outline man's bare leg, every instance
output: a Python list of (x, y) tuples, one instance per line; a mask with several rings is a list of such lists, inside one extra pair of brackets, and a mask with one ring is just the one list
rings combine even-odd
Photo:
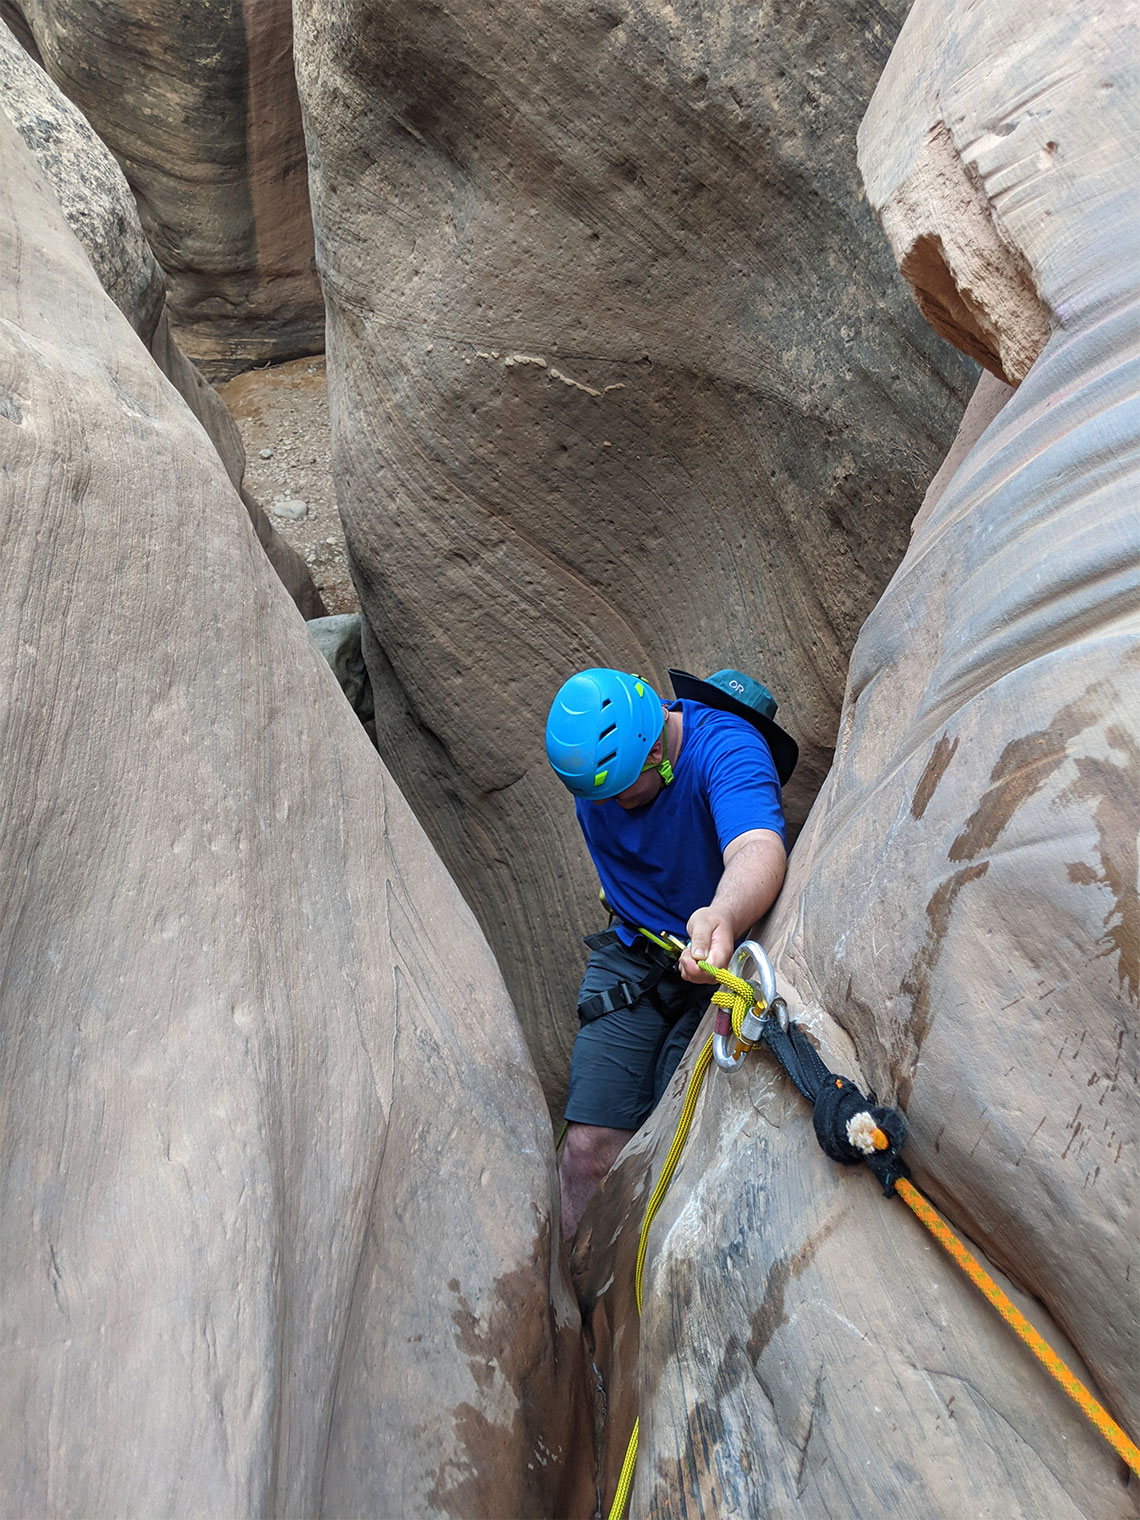
[(574, 1237), (589, 1200), (615, 1161), (634, 1131), (607, 1127), (570, 1123), (563, 1142), (559, 1168), (561, 1194), (562, 1236), (568, 1240)]

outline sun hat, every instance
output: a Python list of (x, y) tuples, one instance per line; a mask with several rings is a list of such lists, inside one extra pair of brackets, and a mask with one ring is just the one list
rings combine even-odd
[(787, 783), (798, 761), (798, 745), (774, 720), (778, 705), (770, 690), (761, 682), (736, 669), (722, 669), (704, 680), (682, 671), (670, 669), (669, 673), (676, 698), (692, 701), (742, 717), (759, 731), (768, 743), (782, 787)]

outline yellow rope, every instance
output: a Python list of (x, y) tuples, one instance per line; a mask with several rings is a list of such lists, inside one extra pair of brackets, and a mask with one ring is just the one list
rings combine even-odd
[[(691, 1074), (677, 1128), (658, 1181), (647, 1204), (641, 1231), (635, 1269), (635, 1289), (637, 1309), (640, 1317), (643, 1305), (643, 1273), (650, 1226), (670, 1184), (687, 1139), (701, 1086), (711, 1063), (713, 1043), (711, 1036), (702, 1048)], [(639, 1421), (635, 1421), (623, 1464), (618, 1486), (609, 1514), (609, 1520), (622, 1520), (632, 1482), (637, 1453)]]
[(1140, 1477), (1140, 1450), (1085, 1388), (943, 1221), (917, 1189), (906, 1178), (896, 1181), (895, 1190), (997, 1310), (1016, 1333), (1130, 1467)]
[[(643, 1276), (650, 1226), (670, 1185), (688, 1136), (701, 1086), (712, 1061), (713, 1041), (711, 1036), (701, 1050), (690, 1077), (677, 1127), (659, 1178), (647, 1204), (640, 1235), (635, 1271), (635, 1290), (637, 1309), (640, 1317), (643, 1304)], [(722, 984), (712, 998), (712, 1002), (732, 1007), (734, 1032), (739, 1033), (741, 1019), (756, 999), (750, 983), (704, 961), (698, 964)], [(639, 1428), (639, 1419), (634, 1425), (623, 1463), (618, 1485), (609, 1514), (609, 1520), (620, 1520), (627, 1504), (636, 1462)]]
[[(930, 1231), (1134, 1472), (1140, 1477), (1140, 1450), (1084, 1387), (909, 1181), (902, 1177), (896, 1181), (895, 1191)], [(699, 1054), (691, 1075), (678, 1124), (664, 1166), (646, 1208), (639, 1241), (635, 1273), (635, 1292), (639, 1317), (643, 1307), (643, 1274), (650, 1226), (672, 1180), (689, 1133), (700, 1089), (712, 1060), (713, 1041), (710, 1036)], [(754, 1005), (765, 1006), (750, 983), (703, 960), (699, 965), (720, 983), (711, 1000), (715, 1005), (732, 1009), (732, 1029), (739, 1039), (743, 1018)], [(634, 1424), (608, 1520), (621, 1520), (628, 1502), (635, 1468), (639, 1434), (639, 1418)]]
[(700, 1052), (691, 1075), (677, 1128), (659, 1178), (647, 1205), (640, 1238), (635, 1271), (635, 1284), (637, 1308), (640, 1316), (643, 1305), (642, 1283), (649, 1228), (669, 1186), (687, 1139), (700, 1089), (712, 1059), (712, 1040), (710, 1036)]
[(709, 962), (699, 962), (700, 967), (715, 974), (720, 985), (711, 1000), (715, 1005), (732, 1008), (735, 1015), (739, 1009), (740, 1018), (758, 1001), (756, 992), (749, 982), (725, 970), (712, 967)]
[(632, 1483), (638, 1447), (639, 1417), (635, 1421), (623, 1463), (616, 1492), (608, 1520), (621, 1520), (627, 1504)]

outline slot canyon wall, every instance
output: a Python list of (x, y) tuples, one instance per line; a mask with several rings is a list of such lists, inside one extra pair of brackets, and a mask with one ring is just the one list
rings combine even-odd
[(0, 21), (0, 109), (12, 122), (50, 183), (52, 192), (107, 292), (207, 432), (247, 510), (265, 552), (305, 618), (323, 616), (324, 606), (303, 559), (277, 534), (263, 509), (244, 487), (245, 455), (236, 424), (218, 395), (180, 349), (172, 334), (165, 278), (144, 235), (130, 188), (116, 161), (81, 112), (63, 94), (11, 32)]
[[(1009, 1291), (1134, 1438), (1140, 1425), (1136, 1045), (1140, 974), (1137, 843), (1140, 798), (1139, 341), (1136, 24), (1124, 11), (1088, 17), (1061, 3), (988, 7), (917, 0), (860, 130), (860, 161), (870, 197), (923, 304), (1017, 390), (988, 375), (955, 450), (958, 467), (931, 487), (907, 555), (862, 630), (852, 660), (834, 765), (799, 841), (765, 937), (781, 991), (837, 1069), (907, 1112), (915, 1180), (1010, 1282)], [(650, 1237), (640, 1347), (632, 1289), (638, 1220), (677, 1123), (679, 1088), (632, 1143), (583, 1222), (577, 1264), (590, 1335), (611, 1397), (602, 1491), (612, 1494), (635, 1414), (642, 1433), (631, 1513), (652, 1516), (878, 1514), (1108, 1517), (1136, 1514), (1138, 1481), (898, 1201), (822, 1157), (806, 1105), (764, 1053), (735, 1077), (712, 1072), (683, 1161)]]
[(589, 1508), (573, 1496), (567, 1454), (588, 1449), (577, 1309), (551, 1251), (553, 1159), (547, 1110), (499, 973), (476, 923), (374, 751), (262, 551), (214, 445), (103, 288), (40, 167), (0, 113), (0, 750), (4, 754), (0, 923), (0, 1269), (0, 1490), (7, 1515), (537, 1514)]
[(952, 437), (976, 371), (921, 322), (860, 193), (853, 138), (906, 6), (841, 0), (809, 6), (687, 8), (523, 0), (491, 6), (300, 0), (295, 15), (298, 78), (308, 139), (318, 256), (328, 304), (328, 356), (335, 475), (364, 621), (380, 748), (495, 947), (555, 1114), (564, 1092), (584, 934), (600, 926), (595, 885), (565, 794), (546, 766), (541, 735), (552, 694), (574, 668), (600, 662), (636, 670), (660, 684), (669, 665), (703, 674), (733, 664), (763, 677), (804, 755), (785, 799), (794, 828), (801, 823), (830, 761), (848, 658), (859, 627), (903, 554), (911, 518)]
[[(297, 0), (297, 36), (320, 259), (329, 294), (329, 362), (338, 472), (387, 769), (364, 735), (252, 532), (234, 423), (176, 343), (160, 271), (120, 173), (84, 119), (0, 30), (0, 1034), (0, 1493), (19, 1516), (177, 1513), (484, 1516), (606, 1513), (635, 1416), (642, 1432), (631, 1514), (657, 1516), (1132, 1517), (1139, 1485), (901, 1206), (820, 1155), (805, 1106), (763, 1055), (707, 1081), (680, 1170), (649, 1239), (644, 1318), (632, 1300), (640, 1218), (676, 1123), (688, 1063), (587, 1212), (568, 1277), (559, 1255), (551, 1118), (569, 1058), (580, 932), (597, 924), (587, 863), (540, 739), (549, 695), (575, 664), (611, 659), (650, 674), (736, 663), (768, 679), (805, 756), (787, 804), (799, 842), (765, 937), (784, 996), (836, 1067), (907, 1111), (914, 1176), (1131, 1434), (1138, 1428), (1136, 1003), (1140, 997), (1137, 412), (1136, 26), (1124, 10), (1080, 18), (1061, 0), (918, 0), (887, 63), (903, 4), (634, 5)], [(0, 0), (0, 11), (136, 143), (158, 111), (154, 203), (127, 162), (148, 232), (214, 248), (169, 274), (184, 318), (221, 371), (285, 340), (292, 274), (272, 315), (253, 182), (290, 187), (268, 223), (307, 238), (281, 6), (258, 8), (284, 124), (248, 150), (252, 6), (212, 14)], [(130, 11), (116, 74), (101, 60)]]
[(0, 19), (7, 20), (68, 98), (76, 104), (121, 164), (138, 203), (143, 229), (169, 284), (171, 328), (179, 345), (212, 381), (248, 367), (322, 350), (324, 309), (314, 263), (304, 144), (293, 72), (291, 0), (249, 0), (245, 4), (192, 5), (156, 0), (0, 0)]

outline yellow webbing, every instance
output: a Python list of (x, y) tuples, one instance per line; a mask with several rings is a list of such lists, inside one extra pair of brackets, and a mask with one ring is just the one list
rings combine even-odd
[(897, 1193), (986, 1297), (1020, 1338), (1134, 1472), (1140, 1477), (1140, 1450), (1079, 1381), (1003, 1291), (953, 1233), (927, 1201), (907, 1179), (898, 1179), (894, 1187)]

